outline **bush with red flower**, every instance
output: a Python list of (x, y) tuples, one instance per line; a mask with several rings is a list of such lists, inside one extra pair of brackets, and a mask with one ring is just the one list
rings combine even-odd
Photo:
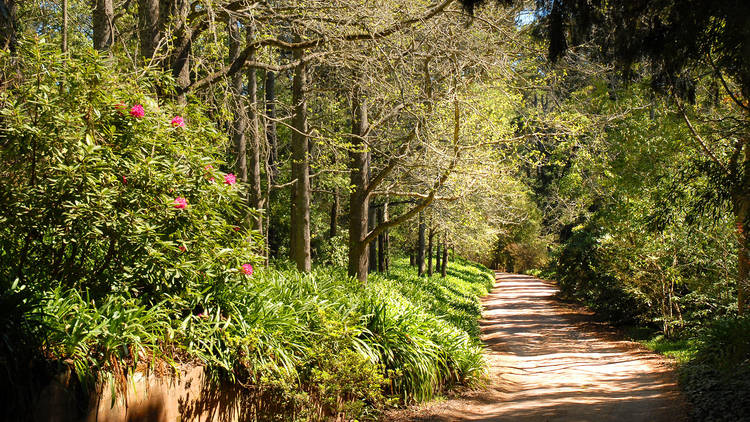
[[(95, 298), (119, 291), (160, 302), (166, 293), (182, 295), (214, 283), (246, 283), (246, 277), (236, 269), (247, 263), (259, 263), (259, 242), (254, 232), (237, 233), (233, 228), (244, 221), (249, 210), (243, 205), (241, 190), (233, 188), (234, 176), (217, 170), (222, 168), (221, 135), (196, 105), (178, 109), (172, 104), (155, 100), (137, 84), (138, 77), (116, 72), (91, 53), (64, 60), (53, 52), (54, 45), (41, 43), (24, 45), (17, 58), (20, 68), (40, 77), (20, 78), (1, 92), (0, 133), (4, 147), (0, 150), (4, 181), (0, 186), (0, 280), (19, 280), (30, 285), (79, 289)], [(207, 175), (224, 178), (226, 184), (210, 183)], [(2, 56), (0, 66), (8, 66), (11, 58)], [(43, 70), (35, 57), (47, 57)]]

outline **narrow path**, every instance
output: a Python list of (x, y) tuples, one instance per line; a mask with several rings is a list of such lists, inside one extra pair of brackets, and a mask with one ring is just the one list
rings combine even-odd
[(490, 375), (489, 388), (463, 395), (459, 398), (413, 410), (404, 415), (406, 420), (423, 421), (573, 421), (679, 422), (686, 419), (684, 405), (677, 388), (673, 370), (659, 357), (630, 342), (618, 340), (606, 326), (593, 322), (590, 313), (558, 302), (552, 296), (558, 291), (553, 284), (528, 276), (498, 273), (495, 288), (483, 301), (482, 339), (487, 344)]

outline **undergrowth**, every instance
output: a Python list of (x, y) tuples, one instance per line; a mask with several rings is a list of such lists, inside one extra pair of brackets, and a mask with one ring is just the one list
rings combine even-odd
[(481, 311), (478, 296), (485, 294), (493, 281), (488, 269), (459, 259), (449, 264), (448, 276), (419, 277), (405, 259), (394, 259), (389, 275), (373, 274), (366, 286), (346, 276), (342, 269), (320, 268), (305, 276), (289, 267), (259, 269), (246, 282), (207, 292), (194, 298), (176, 297), (148, 306), (136, 298), (117, 294), (95, 302), (74, 290), (55, 289), (45, 296), (43, 324), (47, 327), (46, 355), (51, 358), (71, 361), (84, 387), (97, 380), (117, 381), (127, 369), (137, 367), (139, 357), (148, 364), (158, 361), (197, 361), (209, 368), (216, 380), (247, 385), (275, 394), (286, 417), (306, 420), (336, 417), (367, 419), (389, 405), (427, 400), (453, 386), (472, 384), (481, 379), (485, 368), (476, 324)]

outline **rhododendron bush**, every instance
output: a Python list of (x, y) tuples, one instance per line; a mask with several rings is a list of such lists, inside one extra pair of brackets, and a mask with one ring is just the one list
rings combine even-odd
[[(196, 107), (179, 108), (167, 97), (156, 97), (140, 89), (141, 84), (153, 82), (125, 74), (116, 74), (93, 54), (67, 60), (57, 57), (52, 46), (43, 43), (26, 45), (14, 64), (8, 56), (3, 57), (4, 90), (0, 93), (0, 153), (2, 180), (0, 187), (0, 276), (6, 282), (17, 280), (35, 291), (55, 287), (80, 289), (95, 299), (115, 291), (154, 301), (163, 300), (165, 294), (188, 296), (209, 287), (248, 282), (244, 265), (258, 262), (258, 240), (254, 233), (242, 228), (242, 216), (247, 213), (233, 175), (222, 172), (220, 135)], [(38, 56), (53, 57), (41, 63)], [(214, 183), (215, 177), (228, 183)], [(24, 69), (16, 74), (10, 69)]]

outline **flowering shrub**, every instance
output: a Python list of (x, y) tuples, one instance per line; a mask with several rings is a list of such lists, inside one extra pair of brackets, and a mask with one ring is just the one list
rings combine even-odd
[[(187, 296), (206, 287), (245, 281), (240, 265), (258, 262), (257, 248), (260, 243), (253, 232), (233, 230), (251, 211), (244, 207), (240, 189), (233, 189), (234, 175), (220, 173), (221, 135), (197, 108), (188, 107), (177, 116), (171, 103), (155, 100), (139, 89), (131, 75), (117, 74), (92, 54), (65, 61), (54, 52), (55, 46), (43, 43), (22, 45), (17, 68), (23, 71), (0, 72), (15, 77), (0, 94), (0, 178), (0, 279), (7, 283), (16, 279), (37, 291), (58, 287), (78, 289), (96, 297), (120, 291), (153, 301), (162, 300), (165, 294)], [(0, 69), (10, 69), (10, 57), (0, 57)], [(210, 183), (214, 176), (225, 178), (226, 184)], [(192, 124), (187, 128), (182, 115), (187, 115)]]

